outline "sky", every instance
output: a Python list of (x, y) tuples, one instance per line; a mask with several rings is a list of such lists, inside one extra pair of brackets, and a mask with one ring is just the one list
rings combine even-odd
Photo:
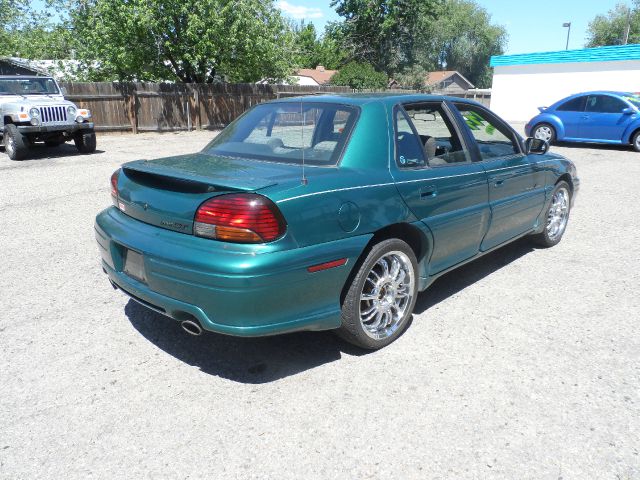
[[(603, 14), (614, 7), (620, 0), (538, 0), (534, 2), (528, 2), (521, 0), (475, 0), (491, 14), (493, 23), (503, 25), (507, 30), (509, 39), (505, 54), (510, 54), (565, 50), (568, 30), (561, 25), (566, 22), (572, 22), (569, 49), (583, 48), (586, 41), (586, 32), (589, 22), (598, 14)], [(324, 25), (329, 21), (340, 20), (330, 5), (330, 0), (313, 1), (309, 0), (277, 0), (276, 5), (291, 18), (313, 22), (321, 33), (324, 29)]]

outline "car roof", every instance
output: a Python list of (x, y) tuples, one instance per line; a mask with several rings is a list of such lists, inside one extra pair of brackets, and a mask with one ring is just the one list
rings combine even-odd
[(472, 100), (457, 97), (437, 95), (406, 93), (377, 93), (329, 94), (321, 93), (323, 94), (304, 95), (273, 100), (271, 102), (276, 103), (280, 102), (289, 103), (293, 103), (303, 101), (307, 102), (326, 103), (337, 103), (349, 105), (359, 106), (374, 102), (384, 103), (391, 106), (402, 103), (443, 101), (444, 100), (474, 104), (479, 104)]

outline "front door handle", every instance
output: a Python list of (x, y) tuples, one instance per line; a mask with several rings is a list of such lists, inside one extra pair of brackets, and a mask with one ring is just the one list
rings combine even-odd
[(420, 189), (420, 198), (422, 199), (426, 199), (433, 198), (437, 196), (437, 190), (435, 186), (427, 186), (429, 187), (424, 187)]
[(495, 181), (494, 186), (495, 187), (497, 188), (503, 186), (505, 181), (504, 178), (503, 180), (499, 180)]

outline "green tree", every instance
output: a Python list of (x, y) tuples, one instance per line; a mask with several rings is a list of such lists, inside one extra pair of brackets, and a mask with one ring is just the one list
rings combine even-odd
[(296, 49), (296, 65), (303, 68), (314, 68), (319, 65), (323, 65), (328, 69), (337, 69), (340, 65), (344, 58), (344, 54), (341, 49), (340, 46), (333, 36), (333, 31), (326, 28), (324, 36), (318, 37), (315, 27), (312, 23), (306, 24), (302, 22), (299, 24), (293, 24), (292, 29), (294, 33)]
[(290, 58), (293, 54), (293, 35), (271, 0), (127, 0), (75, 0), (71, 13), (71, 20), (76, 33), (83, 41), (77, 52), (89, 67), (94, 67), (90, 75), (91, 79), (153, 81), (174, 79), (187, 83), (197, 82), (204, 83), (220, 78), (233, 82), (253, 82), (261, 79), (280, 80), (291, 74)]
[(426, 83), (428, 75), (428, 71), (420, 65), (416, 64), (407, 68), (394, 77), (397, 82), (399, 83), (400, 87), (425, 92), (430, 91), (430, 87)]
[(391, 75), (415, 63), (414, 55), (416, 40), (430, 33), (421, 28), (425, 23), (425, 19), (433, 19), (443, 0), (332, 0), (331, 4), (339, 15), (344, 18), (344, 22), (336, 26), (341, 30), (342, 45), (350, 59), (371, 64), (379, 71), (383, 71)]
[(21, 0), (0, 0), (0, 56), (11, 56), (15, 54), (14, 50), (15, 46), (14, 40), (15, 34), (26, 15), (28, 8), (28, 2)]
[(372, 65), (367, 63), (350, 62), (339, 70), (330, 80), (331, 84), (341, 86), (348, 86), (355, 89), (382, 89), (387, 87), (387, 77), (384, 73), (376, 71)]
[(476, 87), (485, 88), (491, 86), (492, 72), (489, 64), (491, 55), (502, 55), (508, 38), (504, 27), (492, 23), (490, 14), (473, 0), (446, 0), (439, 10), (435, 19), (425, 19), (423, 24), (424, 28), (430, 34), (419, 39), (415, 55), (417, 62), (427, 68), (431, 68), (435, 65), (438, 69), (457, 70), (472, 82)]
[(623, 45), (628, 24), (630, 28), (628, 43), (640, 43), (640, 0), (633, 0), (631, 6), (619, 3), (605, 15), (598, 15), (591, 21), (587, 30), (587, 47), (594, 47), (616, 45)]

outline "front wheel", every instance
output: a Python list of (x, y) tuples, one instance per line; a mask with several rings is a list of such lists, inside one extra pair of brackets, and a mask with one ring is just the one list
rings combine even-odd
[(640, 152), (640, 131), (639, 131), (635, 133), (632, 140), (632, 145), (634, 149), (636, 152)]
[(93, 153), (96, 149), (97, 144), (96, 139), (95, 133), (92, 131), (80, 131), (75, 134), (74, 138), (74, 142), (77, 148), (80, 153)]
[(417, 294), (417, 259), (412, 249), (404, 241), (397, 239), (389, 239), (379, 243), (372, 248), (349, 286), (342, 305), (342, 325), (337, 332), (340, 337), (353, 344), (366, 349), (375, 350), (390, 344), (399, 337), (407, 326), (415, 305)]
[(561, 180), (556, 186), (553, 193), (551, 203), (546, 211), (546, 224), (544, 230), (540, 233), (533, 236), (534, 241), (540, 245), (547, 248), (554, 246), (560, 242), (566, 229), (569, 218), (571, 203), (571, 193), (569, 185), (565, 182)]
[(20, 132), (16, 126), (12, 124), (9, 124), (4, 127), (3, 138), (6, 153), (11, 160), (21, 160), (25, 158), (29, 149), (29, 145), (25, 136)]
[(532, 137), (538, 139), (544, 140), (550, 144), (556, 140), (556, 132), (553, 126), (543, 123), (538, 125), (533, 129), (532, 133)]

